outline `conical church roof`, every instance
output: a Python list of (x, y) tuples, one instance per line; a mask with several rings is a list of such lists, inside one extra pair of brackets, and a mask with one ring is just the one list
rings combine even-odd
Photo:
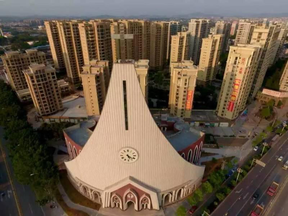
[[(183, 159), (171, 145), (159, 129), (152, 117), (143, 96), (138, 80), (135, 69), (134, 64), (130, 63), (115, 63), (113, 68), (107, 96), (105, 102), (99, 121), (96, 128), (81, 152), (75, 159), (66, 163), (67, 169), (74, 179), (78, 179), (95, 188), (102, 190), (130, 176), (147, 185), (159, 191), (164, 191), (169, 190), (190, 181), (199, 181), (202, 177), (204, 172), (204, 168), (190, 163)], [(129, 163), (122, 158), (123, 154), (123, 149), (134, 149), (137, 155), (133, 161)]]

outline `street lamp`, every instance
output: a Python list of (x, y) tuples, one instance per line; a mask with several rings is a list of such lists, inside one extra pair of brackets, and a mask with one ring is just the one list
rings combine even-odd
[(263, 143), (263, 148), (261, 153), (261, 157), (263, 154), (266, 146), (267, 148), (268, 144), (267, 142), (266, 142)]
[(237, 169), (238, 175), (237, 173), (236, 184), (238, 180), (238, 179), (240, 175), (241, 172), (242, 174), (243, 170), (240, 168)]

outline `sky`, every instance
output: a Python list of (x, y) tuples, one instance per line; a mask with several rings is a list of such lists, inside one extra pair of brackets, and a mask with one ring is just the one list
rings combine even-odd
[(185, 15), (195, 13), (213, 14), (227, 16), (234, 16), (267, 13), (271, 13), (275, 14), (280, 13), (288, 13), (288, 0), (0, 0), (0, 16), (30, 16), (41, 15), (64, 16), (93, 16), (104, 15), (127, 16), (147, 15), (154, 16), (170, 16)]

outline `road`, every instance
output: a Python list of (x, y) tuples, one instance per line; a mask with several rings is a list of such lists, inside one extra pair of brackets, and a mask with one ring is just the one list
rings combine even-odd
[[(14, 192), (18, 198), (21, 210), (24, 216), (47, 216), (45, 213), (43, 208), (37, 203), (36, 204), (36, 199), (35, 195), (29, 187), (24, 185), (19, 184), (14, 177), (11, 162), (9, 159), (9, 157), (6, 157), (7, 162), (13, 181), (15, 190)], [(0, 179), (1, 184), (8, 185), (0, 189), (0, 190), (6, 194), (4, 198), (0, 201), (0, 211), (1, 216), (18, 216), (18, 213), (14, 195), (11, 186), (7, 172), (3, 159), (0, 164), (0, 175), (1, 181)], [(3, 138), (3, 130), (0, 126), (0, 141), (4, 147), (4, 152), (6, 156), (8, 155), (7, 150), (5, 146), (6, 142)]]
[(281, 183), (283, 181), (286, 174), (281, 168), (282, 164), (276, 160), (276, 156), (283, 155), (287, 157), (288, 149), (288, 145), (283, 145), (288, 142), (288, 133), (286, 133), (278, 140), (263, 158), (262, 161), (267, 164), (264, 168), (258, 165), (255, 166), (247, 175), (236, 187), (233, 191), (219, 206), (211, 215), (214, 216), (221, 216), (228, 212), (229, 216), (231, 215), (236, 216), (248, 215), (250, 211), (254, 208), (256, 204), (251, 203), (252, 199), (251, 198), (256, 191), (260, 196), (258, 200), (265, 203), (269, 203), (270, 199), (265, 193), (267, 189), (274, 179), (274, 178)]
[(279, 193), (275, 198), (275, 200), (271, 202), (271, 208), (265, 212), (265, 215), (268, 216), (287, 216), (288, 208), (288, 201), (287, 197), (288, 191), (288, 181), (285, 181), (285, 187), (284, 185), (282, 189), (280, 189)]

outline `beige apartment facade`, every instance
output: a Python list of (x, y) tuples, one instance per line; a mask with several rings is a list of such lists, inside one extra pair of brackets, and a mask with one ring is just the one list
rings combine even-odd
[(262, 86), (268, 67), (272, 65), (274, 61), (278, 49), (277, 44), (277, 40), (280, 32), (280, 28), (279, 27), (275, 25), (271, 25), (268, 27), (261, 25), (262, 26), (257, 26), (254, 28), (250, 43), (253, 44), (261, 45), (262, 47), (261, 57), (259, 60), (258, 68), (257, 69), (252, 87), (251, 91), (251, 95), (254, 99)]
[(170, 70), (171, 76), (170, 85), (169, 100), (170, 114), (182, 118), (190, 118), (193, 105), (193, 101), (196, 84), (196, 80), (198, 71), (198, 68), (194, 65), (193, 61), (187, 60), (180, 62), (170, 63)]
[(46, 57), (44, 52), (40, 52), (36, 50), (32, 50), (27, 50), (23, 53), (16, 51), (10, 51), (1, 56), (2, 62), (3, 60), (3, 65), (7, 74), (9, 83), (13, 89), (13, 90), (17, 91), (21, 90), (26, 89), (28, 88), (24, 75), (22, 71), (29, 68), (27, 67), (32, 63), (45, 64), (46, 62)]
[(112, 44), (113, 62), (117, 62), (117, 60), (133, 59), (137, 61), (140, 59), (149, 59), (150, 51), (150, 22), (143, 20), (118, 20), (111, 23), (111, 36)]
[(201, 48), (202, 44), (202, 39), (207, 37), (209, 33), (210, 24), (210, 20), (206, 19), (191, 19), (188, 25), (188, 31), (191, 35), (190, 40), (189, 59), (190, 57), (194, 62), (197, 66), (198, 65), (200, 57)]
[(246, 45), (231, 46), (228, 57), (224, 76), (219, 97), (216, 111), (218, 116), (224, 118), (232, 120), (236, 119), (241, 111), (245, 109), (249, 95), (252, 85), (253, 80), (257, 69), (259, 59), (261, 56), (261, 45), (252, 45), (248, 44)]
[(84, 95), (86, 106), (86, 108), (88, 116), (99, 115), (101, 113), (104, 103), (110, 78), (109, 66), (109, 62), (107, 61), (102, 61), (92, 60), (89, 65), (87, 65), (83, 66), (83, 71), (81, 75)]
[(73, 20), (69, 21), (56, 21), (59, 34), (60, 41), (63, 55), (64, 62), (68, 79), (70, 83), (79, 83), (80, 81), (80, 75), (82, 71), (82, 68), (84, 64), (82, 49), (81, 45), (79, 29), (78, 27), (79, 21)]
[(224, 35), (222, 34), (218, 34), (216, 35), (209, 35), (208, 38), (204, 38), (202, 43), (200, 59), (199, 65), (199, 69), (197, 77), (197, 82), (204, 85), (208, 82), (209, 82), (215, 79), (218, 71), (218, 64), (222, 49), (222, 45), (224, 37)]
[(111, 39), (110, 24), (113, 22), (110, 20), (92, 20), (88, 22), (83, 22), (79, 24), (79, 28), (81, 44), (82, 48), (83, 55), (84, 65), (89, 65), (91, 60), (97, 60), (101, 61), (106, 60), (104, 61), (109, 61), (109, 68), (113, 67), (112, 66), (112, 52)]
[(159, 21), (153, 21), (155, 22), (151, 22), (150, 35), (150, 58), (149, 60), (150, 68), (155, 70), (162, 69), (167, 62), (169, 57), (169, 53), (170, 33), (170, 24), (169, 22)]
[(288, 92), (288, 61), (287, 61), (283, 72), (281, 77), (279, 85), (280, 85), (280, 86), (279, 90), (282, 91)]
[(215, 24), (215, 34), (221, 34), (223, 35), (222, 44), (221, 52), (223, 53), (224, 51), (225, 53), (228, 48), (228, 44), (231, 28), (231, 23), (223, 21), (217, 21)]
[(233, 36), (236, 34), (238, 26), (238, 20), (237, 22), (236, 20), (232, 22), (231, 26), (230, 35)]
[(170, 59), (170, 63), (173, 62), (178, 62), (186, 60), (190, 59), (189, 58), (189, 51), (190, 33), (188, 32), (178, 32), (177, 35), (173, 35), (171, 38), (171, 42)]
[(249, 44), (251, 40), (252, 35), (255, 25), (253, 24), (248, 20), (240, 20), (238, 26), (237, 32), (234, 45), (241, 44)]
[(49, 115), (57, 112), (63, 109), (61, 98), (61, 93), (57, 81), (56, 73), (55, 69), (51, 66), (46, 66), (43, 64), (31, 64), (27, 70), (23, 70), (24, 75), (27, 82), (30, 93), (35, 107), (38, 114), (42, 116)]
[(44, 23), (50, 47), (53, 60), (54, 64), (54, 67), (57, 69), (64, 69), (65, 67), (64, 59), (62, 51), (62, 49), (59, 32), (57, 25), (57, 21), (45, 21)]

